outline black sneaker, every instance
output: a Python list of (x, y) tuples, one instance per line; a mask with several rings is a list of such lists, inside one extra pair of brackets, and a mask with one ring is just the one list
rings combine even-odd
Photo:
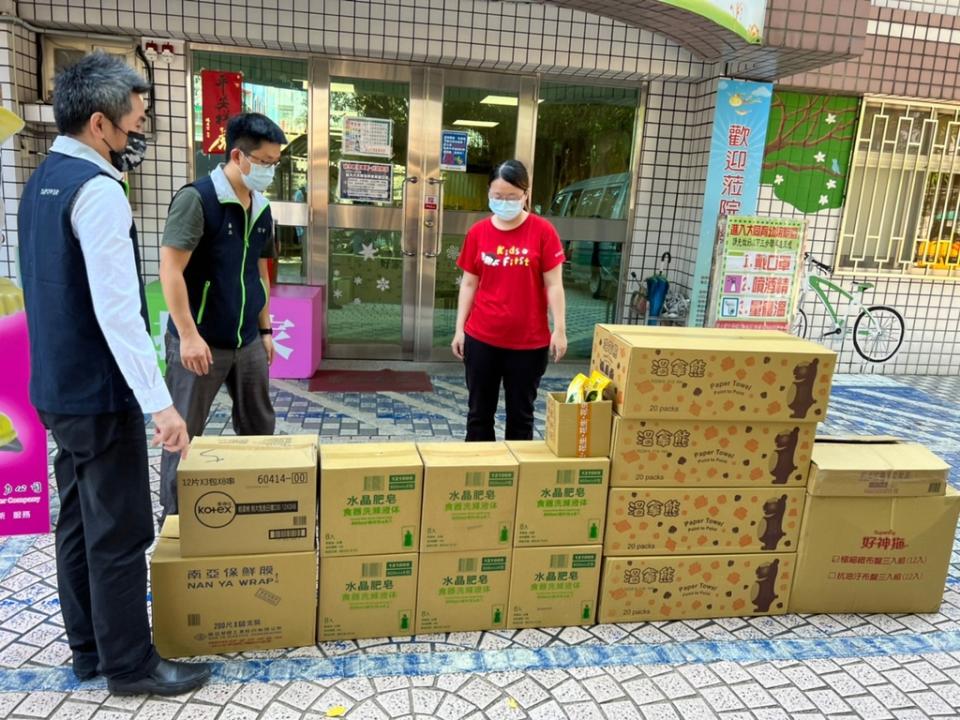
[(131, 681), (119, 681), (108, 679), (107, 684), (110, 693), (116, 695), (129, 695), (152, 694), (164, 696), (179, 695), (196, 689), (204, 685), (210, 679), (212, 667), (206, 663), (186, 663), (163, 660), (161, 659), (155, 668), (146, 676), (140, 679)]

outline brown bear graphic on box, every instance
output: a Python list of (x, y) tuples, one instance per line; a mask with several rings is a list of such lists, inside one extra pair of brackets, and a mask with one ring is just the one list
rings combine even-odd
[(770, 471), (773, 477), (773, 484), (786, 484), (792, 474), (797, 468), (794, 462), (795, 454), (798, 444), (800, 427), (795, 427), (791, 430), (779, 433), (775, 439), (775, 456), (770, 459)]
[(791, 417), (796, 418), (806, 418), (808, 412), (815, 403), (813, 392), (818, 373), (819, 358), (815, 358), (808, 362), (798, 364), (794, 369), (794, 383), (791, 389), (788, 407), (793, 411)]
[(776, 550), (779, 542), (785, 535), (783, 528), (783, 520), (786, 509), (787, 495), (785, 494), (777, 498), (772, 498), (764, 502), (763, 509), (763, 520), (760, 528), (761, 532), (759, 538), (762, 543), (762, 550), (769, 551)]
[(759, 566), (756, 570), (756, 579), (751, 592), (751, 600), (754, 606), (754, 611), (760, 613), (769, 612), (771, 605), (778, 597), (775, 591), (775, 586), (778, 574), (779, 564), (779, 558)]

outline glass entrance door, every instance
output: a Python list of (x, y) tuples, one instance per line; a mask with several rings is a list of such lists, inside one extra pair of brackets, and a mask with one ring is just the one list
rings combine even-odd
[(487, 214), (487, 176), (496, 163), (516, 156), (532, 168), (536, 107), (534, 78), (337, 61), (314, 63), (312, 113), (315, 151), (311, 166), (311, 282), (327, 285), (326, 353), (327, 357), (393, 359), (451, 359), (449, 347), (455, 322), (459, 275), (456, 262), (467, 228)]

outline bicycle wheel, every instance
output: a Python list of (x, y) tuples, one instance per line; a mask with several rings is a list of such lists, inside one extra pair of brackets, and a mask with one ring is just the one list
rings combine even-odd
[(806, 338), (808, 330), (808, 321), (806, 313), (802, 309), (798, 308), (795, 315), (791, 328), (791, 333), (796, 336), (802, 338)]
[(900, 348), (905, 336), (905, 323), (901, 315), (896, 309), (886, 306), (871, 306), (859, 314), (855, 322), (853, 332), (853, 341), (856, 351), (867, 361), (877, 363), (884, 362), (892, 357)]

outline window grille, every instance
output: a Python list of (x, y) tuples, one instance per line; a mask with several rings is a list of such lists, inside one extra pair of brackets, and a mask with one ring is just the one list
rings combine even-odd
[(844, 274), (871, 275), (914, 275), (960, 279), (960, 228), (956, 223), (960, 208), (960, 105), (867, 96), (864, 100), (854, 148), (836, 258), (836, 270)]

